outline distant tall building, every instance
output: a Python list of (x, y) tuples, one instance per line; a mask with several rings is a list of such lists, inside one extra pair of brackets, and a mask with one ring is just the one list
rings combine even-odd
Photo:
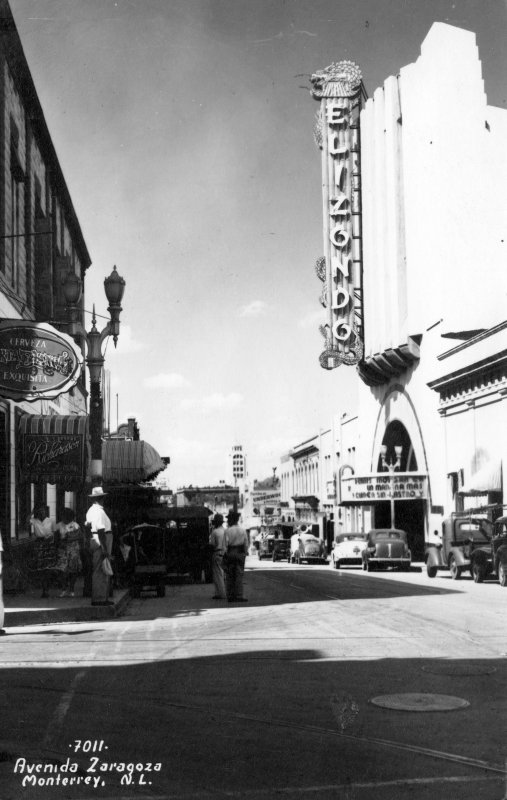
[(227, 463), (227, 480), (231, 482), (235, 485), (245, 480), (247, 476), (246, 454), (244, 454), (242, 445), (234, 445), (229, 453)]

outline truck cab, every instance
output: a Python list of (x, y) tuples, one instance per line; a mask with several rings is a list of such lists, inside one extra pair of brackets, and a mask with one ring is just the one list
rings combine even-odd
[(425, 558), (428, 577), (434, 578), (440, 570), (450, 571), (451, 579), (458, 580), (466, 570), (472, 572), (472, 563), (471, 558), (472, 552), (488, 546), (491, 535), (491, 524), (486, 513), (456, 512), (442, 522), (441, 543), (427, 545)]
[(474, 581), (479, 583), (495, 573), (501, 586), (507, 587), (507, 516), (504, 515), (499, 517), (492, 523), (490, 536), (485, 544), (473, 543), (470, 556), (471, 564), (471, 570)]

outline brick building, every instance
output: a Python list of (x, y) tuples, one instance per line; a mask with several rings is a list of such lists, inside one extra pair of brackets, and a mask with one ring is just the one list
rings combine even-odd
[[(83, 280), (91, 261), (68, 189), (47, 126), (44, 115), (9, 5), (5, 0), (0, 0), (0, 315), (2, 319), (43, 322), (65, 332), (65, 303), (61, 286), (63, 276), (71, 270)], [(18, 445), (22, 424), (29, 415), (39, 417), (49, 433), (55, 430), (55, 420), (67, 419), (76, 436), (82, 437), (84, 450), (86, 435), (86, 392), (83, 372), (76, 386), (52, 400), (40, 399), (16, 402), (0, 393), (0, 528), (5, 541), (15, 540), (27, 532), (27, 520), (35, 502), (45, 502), (49, 507), (51, 516), (55, 521), (65, 505), (77, 508), (80, 485), (31, 481), (24, 472)]]

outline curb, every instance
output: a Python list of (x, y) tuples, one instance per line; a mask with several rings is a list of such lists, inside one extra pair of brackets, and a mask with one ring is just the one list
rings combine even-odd
[(113, 606), (104, 607), (87, 605), (83, 606), (75, 606), (67, 608), (35, 609), (18, 611), (14, 609), (5, 608), (4, 628), (33, 625), (52, 623), (62, 623), (88, 621), (103, 619), (112, 619), (121, 615), (129, 603), (131, 598), (129, 590), (125, 590), (114, 602)]

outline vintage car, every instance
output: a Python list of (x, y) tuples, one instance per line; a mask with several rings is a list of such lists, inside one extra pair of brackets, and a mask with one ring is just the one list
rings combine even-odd
[(470, 548), (470, 560), (472, 577), (478, 584), (495, 573), (502, 588), (507, 586), (507, 516), (503, 515), (495, 520), (492, 526), (487, 542), (472, 541)]
[(272, 558), (273, 551), (274, 547), (275, 539), (274, 535), (268, 535), (261, 538), (257, 539), (255, 543), (257, 550), (258, 559), (261, 560), (264, 558)]
[(362, 562), (363, 570), (368, 571), (375, 569), (393, 567), (406, 570), (410, 569), (411, 561), (411, 553), (408, 547), (407, 540), (407, 533), (399, 529), (373, 529), (368, 533), (365, 548), (362, 553)]
[(487, 517), (487, 513), (456, 512), (442, 522), (442, 533), (439, 541), (427, 545), (425, 558), (427, 575), (431, 578), (435, 577), (438, 571), (449, 570), (452, 579), (458, 580), (465, 571), (473, 574), (471, 555), (474, 550), (476, 551), (476, 568), (475, 580), (480, 581), (482, 570), (482, 557), (479, 552), (481, 548), (489, 546), (491, 524)]
[(362, 552), (366, 545), (366, 539), (367, 537), (365, 533), (351, 532), (341, 532), (335, 536), (331, 556), (332, 564), (335, 569), (339, 569), (344, 565), (362, 565)]
[(300, 564), (305, 560), (308, 564), (313, 563), (327, 564), (328, 562), (324, 542), (310, 533), (298, 532), (291, 537), (290, 544), (290, 562)]
[(273, 543), (272, 554), (272, 561), (275, 562), (281, 560), (286, 560), (290, 563), (290, 540), (286, 539), (275, 539)]
[(117, 558), (117, 568), (121, 574), (125, 575), (133, 597), (140, 597), (142, 591), (155, 591), (158, 597), (165, 597), (165, 587), (167, 574), (166, 557), (166, 538), (165, 533), (159, 526), (146, 523), (142, 523), (129, 528), (120, 538), (120, 554)]

